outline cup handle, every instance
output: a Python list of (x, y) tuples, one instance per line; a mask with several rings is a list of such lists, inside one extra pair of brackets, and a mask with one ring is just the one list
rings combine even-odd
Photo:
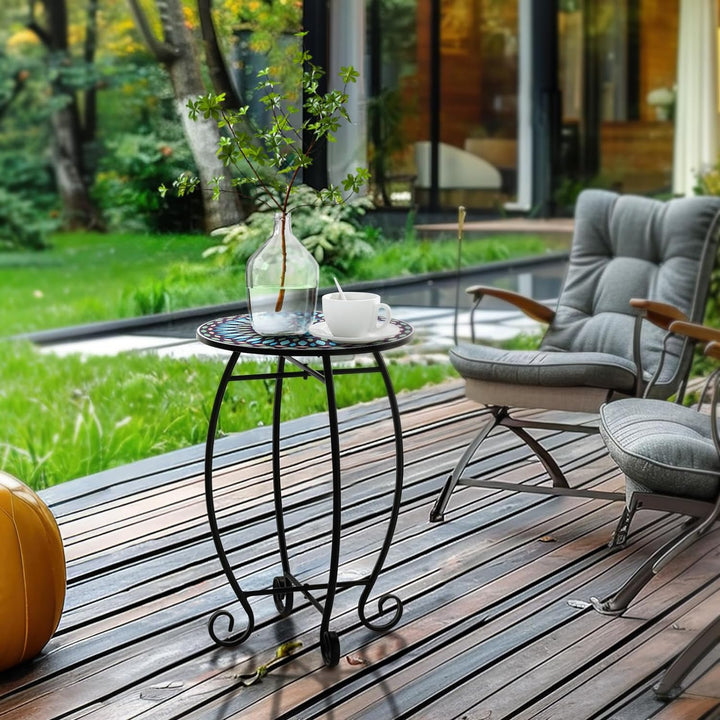
[(390, 324), (392, 317), (391, 309), (388, 305), (384, 303), (380, 303), (378, 307), (378, 313), (384, 312), (386, 317), (378, 319), (378, 323), (375, 329), (375, 332), (382, 330)]

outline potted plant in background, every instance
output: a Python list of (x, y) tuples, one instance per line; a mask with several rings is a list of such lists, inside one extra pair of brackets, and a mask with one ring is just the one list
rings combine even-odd
[[(269, 67), (259, 71), (256, 91), (271, 120), (264, 128), (254, 128), (248, 114), (249, 105), (233, 110), (224, 106), (225, 93), (204, 95), (188, 103), (189, 116), (194, 120), (201, 117), (214, 120), (224, 132), (217, 153), (225, 165), (237, 169), (230, 188), (223, 187), (223, 178), (215, 178), (212, 189), (214, 198), (223, 192), (238, 190), (257, 205), (276, 209), (273, 234), (249, 259), (246, 266), (246, 279), (249, 305), (253, 330), (264, 335), (304, 334), (312, 323), (318, 286), (318, 266), (316, 260), (292, 232), (292, 211), (301, 172), (312, 164), (314, 152), (322, 140), (334, 142), (334, 134), (342, 122), (350, 122), (345, 106), (348, 100), (347, 85), (356, 82), (359, 75), (352, 66), (340, 68), (339, 75), (343, 83), (343, 90), (319, 91), (319, 81), (325, 71), (314, 65), (308, 52), (299, 50), (291, 62), (296, 71), (291, 87), (282, 84), (277, 73)], [(357, 192), (369, 179), (369, 172), (362, 167), (342, 181), (342, 189), (335, 186), (313, 192), (313, 202), (317, 205), (343, 203), (343, 193)], [(180, 196), (194, 190), (200, 182), (197, 178), (182, 176), (174, 183)], [(308, 193), (302, 192), (302, 203), (308, 203)]]
[(665, 87), (659, 87), (650, 91), (647, 96), (647, 101), (655, 110), (656, 119), (660, 121), (668, 121), (673, 119), (676, 96), (675, 88)]

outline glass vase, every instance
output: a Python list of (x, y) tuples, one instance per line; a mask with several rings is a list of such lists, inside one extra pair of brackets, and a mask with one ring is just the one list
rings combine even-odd
[(259, 334), (271, 336), (280, 335), (304, 335), (313, 321), (319, 280), (319, 266), (315, 259), (292, 232), (291, 214), (277, 212), (274, 218), (274, 227), (272, 235), (249, 259), (246, 266), (246, 279), (252, 328)]

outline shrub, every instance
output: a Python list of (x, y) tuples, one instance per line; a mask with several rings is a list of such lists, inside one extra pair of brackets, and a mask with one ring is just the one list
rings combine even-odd
[(181, 173), (193, 170), (194, 166), (187, 146), (184, 141), (171, 133), (168, 139), (151, 132), (145, 133), (125, 133), (108, 142), (106, 153), (99, 163), (100, 167), (92, 193), (95, 201), (103, 212), (105, 220), (111, 230), (134, 231), (186, 232), (202, 228), (202, 210), (200, 197), (190, 197), (182, 199), (169, 195), (162, 197), (157, 188), (165, 182), (170, 182)]
[(0, 151), (0, 187), (4, 187), (9, 192), (15, 194), (32, 203), (36, 210), (48, 214), (52, 211), (58, 209), (58, 200), (53, 172), (46, 158), (40, 154), (28, 149), (27, 144), (16, 150), (8, 150)]
[[(318, 205), (315, 191), (304, 186), (297, 186), (293, 201), (299, 205), (292, 211), (293, 231), (321, 265), (324, 272), (345, 277), (350, 274), (354, 265), (360, 259), (373, 255), (373, 248), (367, 240), (367, 230), (360, 221), (368, 210), (374, 206), (368, 198), (355, 198), (340, 204)], [(258, 210), (250, 215), (244, 223), (216, 230), (212, 234), (222, 239), (221, 244), (205, 250), (205, 256), (217, 256), (223, 262), (235, 265), (243, 265), (259, 246), (272, 235), (274, 210)]]
[(37, 209), (33, 204), (16, 193), (11, 192), (0, 186), (0, 249), (15, 249), (19, 248), (40, 249), (47, 247), (47, 235), (54, 227), (53, 221), (38, 215)]
[[(712, 274), (704, 322), (715, 327), (720, 327), (720, 250), (719, 248)], [(697, 183), (694, 189), (697, 195), (707, 195), (720, 196), (720, 158), (714, 165), (697, 175)]]

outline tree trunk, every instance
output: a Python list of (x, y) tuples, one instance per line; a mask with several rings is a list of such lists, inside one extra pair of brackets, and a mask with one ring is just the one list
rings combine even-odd
[[(82, 150), (83, 134), (80, 121), (76, 93), (64, 85), (61, 72), (56, 72), (52, 87), (53, 95), (64, 100), (51, 117), (52, 141), (52, 160), (58, 191), (62, 200), (66, 226), (73, 229), (80, 227), (90, 228), (99, 226), (99, 215), (90, 198), (85, 175)], [(35, 0), (30, 0), (31, 18), (28, 26), (40, 39), (48, 53), (49, 64), (56, 64), (59, 70), (70, 63), (68, 48), (68, 28), (66, 0), (39, 0), (44, 9), (46, 26), (42, 27), (36, 22), (34, 12)]]
[(64, 225), (70, 229), (99, 227), (100, 223), (96, 209), (90, 199), (87, 187), (82, 174), (82, 164), (80, 156), (79, 129), (77, 119), (74, 115), (74, 105), (69, 105), (54, 112), (51, 119), (52, 135), (52, 162), (58, 190), (62, 201), (64, 213)]
[(220, 132), (215, 122), (199, 120), (193, 122), (188, 117), (187, 102), (203, 94), (206, 90), (203, 83), (191, 33), (186, 24), (180, 0), (158, 0), (158, 9), (162, 24), (164, 38), (161, 42), (151, 33), (149, 24), (137, 0), (128, 0), (139, 28), (150, 48), (166, 68), (170, 76), (177, 108), (198, 172), (203, 190), (203, 198), (206, 230), (210, 231), (219, 227), (235, 224), (243, 219), (243, 214), (237, 193), (233, 191), (223, 192), (218, 200), (212, 200), (210, 189), (214, 177), (225, 177), (227, 187), (232, 176), (216, 155), (220, 139)]
[[(201, 76), (192, 36), (184, 21), (183, 9), (180, 0), (166, 0), (167, 11), (163, 18), (163, 23), (166, 27), (166, 39), (170, 40), (177, 51), (174, 61), (168, 66), (177, 106), (201, 181), (201, 186), (205, 189), (211, 186), (213, 178), (223, 176), (229, 181), (230, 173), (216, 155), (220, 139), (220, 132), (215, 122), (208, 120), (191, 121), (188, 117), (187, 102), (206, 92)], [(211, 230), (239, 222), (242, 218), (238, 195), (234, 192), (223, 192), (217, 200), (213, 200), (206, 189), (203, 194), (206, 230)]]
[(232, 82), (221, 50), (212, 15), (212, 0), (197, 0), (198, 11), (205, 50), (205, 56), (208, 69), (208, 73), (216, 94), (225, 93), (225, 107), (237, 110), (244, 104), (238, 95)]

